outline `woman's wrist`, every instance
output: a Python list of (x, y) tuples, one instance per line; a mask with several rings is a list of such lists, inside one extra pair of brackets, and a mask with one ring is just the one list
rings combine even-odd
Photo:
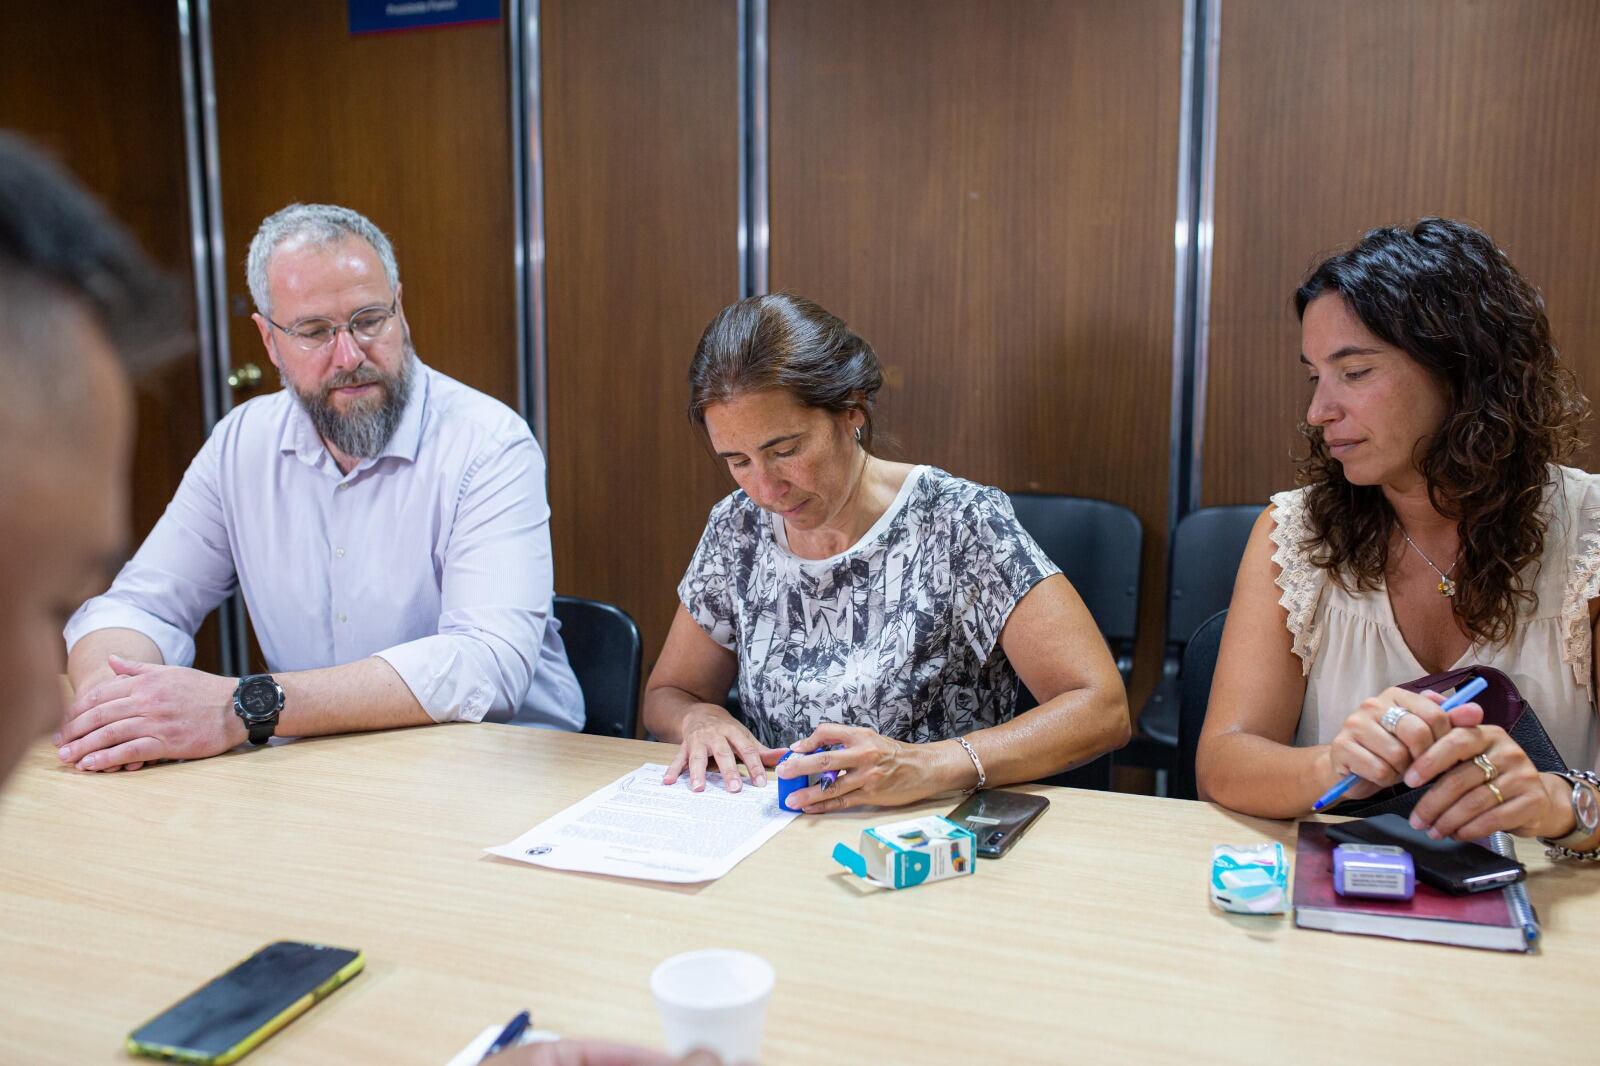
[(1525, 835), (1555, 840), (1572, 833), (1576, 827), (1576, 820), (1571, 801), (1572, 786), (1566, 779), (1551, 773), (1539, 773), (1539, 782), (1545, 793), (1547, 801), (1543, 814), (1535, 823), (1533, 829)]
[(1345, 775), (1337, 771), (1333, 763), (1331, 745), (1324, 744), (1316, 749), (1317, 753), (1310, 779), (1312, 794), (1306, 804), (1308, 808), (1319, 798), (1334, 786), (1342, 781)]
[(955, 791), (964, 792), (972, 790), (978, 783), (980, 775), (974, 760), (960, 742), (953, 739), (923, 746), (926, 755), (936, 761), (931, 776), (937, 787), (932, 794)]
[(703, 701), (689, 693), (679, 690), (670, 690), (672, 694), (654, 717), (662, 720), (653, 724), (650, 715), (646, 714), (646, 727), (657, 740), (672, 743), (681, 743), (691, 728), (708, 720), (713, 720), (718, 713), (729, 721), (735, 721), (727, 710)]
[(687, 707), (679, 722), (681, 731), (687, 732), (691, 727), (708, 724), (719, 724), (736, 721), (726, 708), (710, 703), (697, 700)]

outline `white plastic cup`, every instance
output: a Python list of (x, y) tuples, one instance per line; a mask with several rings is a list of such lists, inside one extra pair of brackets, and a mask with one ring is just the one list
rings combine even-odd
[(744, 1066), (758, 1062), (767, 1003), (775, 983), (775, 970), (764, 958), (747, 952), (729, 949), (707, 949), (678, 954), (660, 963), (651, 974), (651, 989), (660, 1013), (668, 1052), (680, 1056), (697, 1047), (714, 1051), (726, 1066)]

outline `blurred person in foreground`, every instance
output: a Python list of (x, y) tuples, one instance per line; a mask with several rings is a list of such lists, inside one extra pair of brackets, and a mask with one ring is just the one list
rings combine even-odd
[(135, 407), (127, 367), (164, 355), (182, 341), (170, 284), (148, 263), (129, 235), (65, 172), (15, 136), (0, 131), (0, 377), (6, 396), (0, 427), (0, 600), (0, 780), (7, 775), (27, 746), (59, 721), (63, 708), (61, 626), (83, 598), (104, 582), (123, 556), (129, 516), (128, 478)]

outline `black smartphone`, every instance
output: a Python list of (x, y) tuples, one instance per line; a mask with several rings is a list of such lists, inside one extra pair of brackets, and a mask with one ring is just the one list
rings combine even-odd
[(998, 858), (1004, 854), (1049, 805), (1049, 800), (1041, 796), (1019, 792), (985, 789), (974, 793), (946, 817), (973, 832), (976, 839), (976, 850), (979, 857)]
[(270, 944), (130, 1033), (125, 1049), (132, 1054), (211, 1066), (223, 1066), (236, 1061), (300, 1014), (359, 973), (365, 963), (362, 952), (320, 945), (285, 941)]
[(1355, 842), (1397, 846), (1411, 854), (1418, 879), (1451, 894), (1466, 894), (1504, 887), (1525, 877), (1525, 867), (1514, 859), (1503, 857), (1481, 845), (1470, 841), (1436, 840), (1413, 828), (1406, 819), (1392, 813), (1327, 826), (1326, 836), (1341, 843)]

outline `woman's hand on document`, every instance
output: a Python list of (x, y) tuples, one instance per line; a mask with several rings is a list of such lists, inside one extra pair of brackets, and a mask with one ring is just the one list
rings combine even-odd
[(691, 790), (699, 792), (705, 788), (708, 764), (714, 761), (716, 770), (722, 774), (724, 788), (730, 792), (740, 791), (743, 785), (738, 765), (744, 764), (753, 785), (765, 785), (766, 768), (774, 766), (786, 749), (763, 747), (744, 725), (737, 721), (724, 709), (703, 703), (688, 711), (682, 720), (683, 740), (663, 779), (663, 784), (673, 784), (687, 769)]

